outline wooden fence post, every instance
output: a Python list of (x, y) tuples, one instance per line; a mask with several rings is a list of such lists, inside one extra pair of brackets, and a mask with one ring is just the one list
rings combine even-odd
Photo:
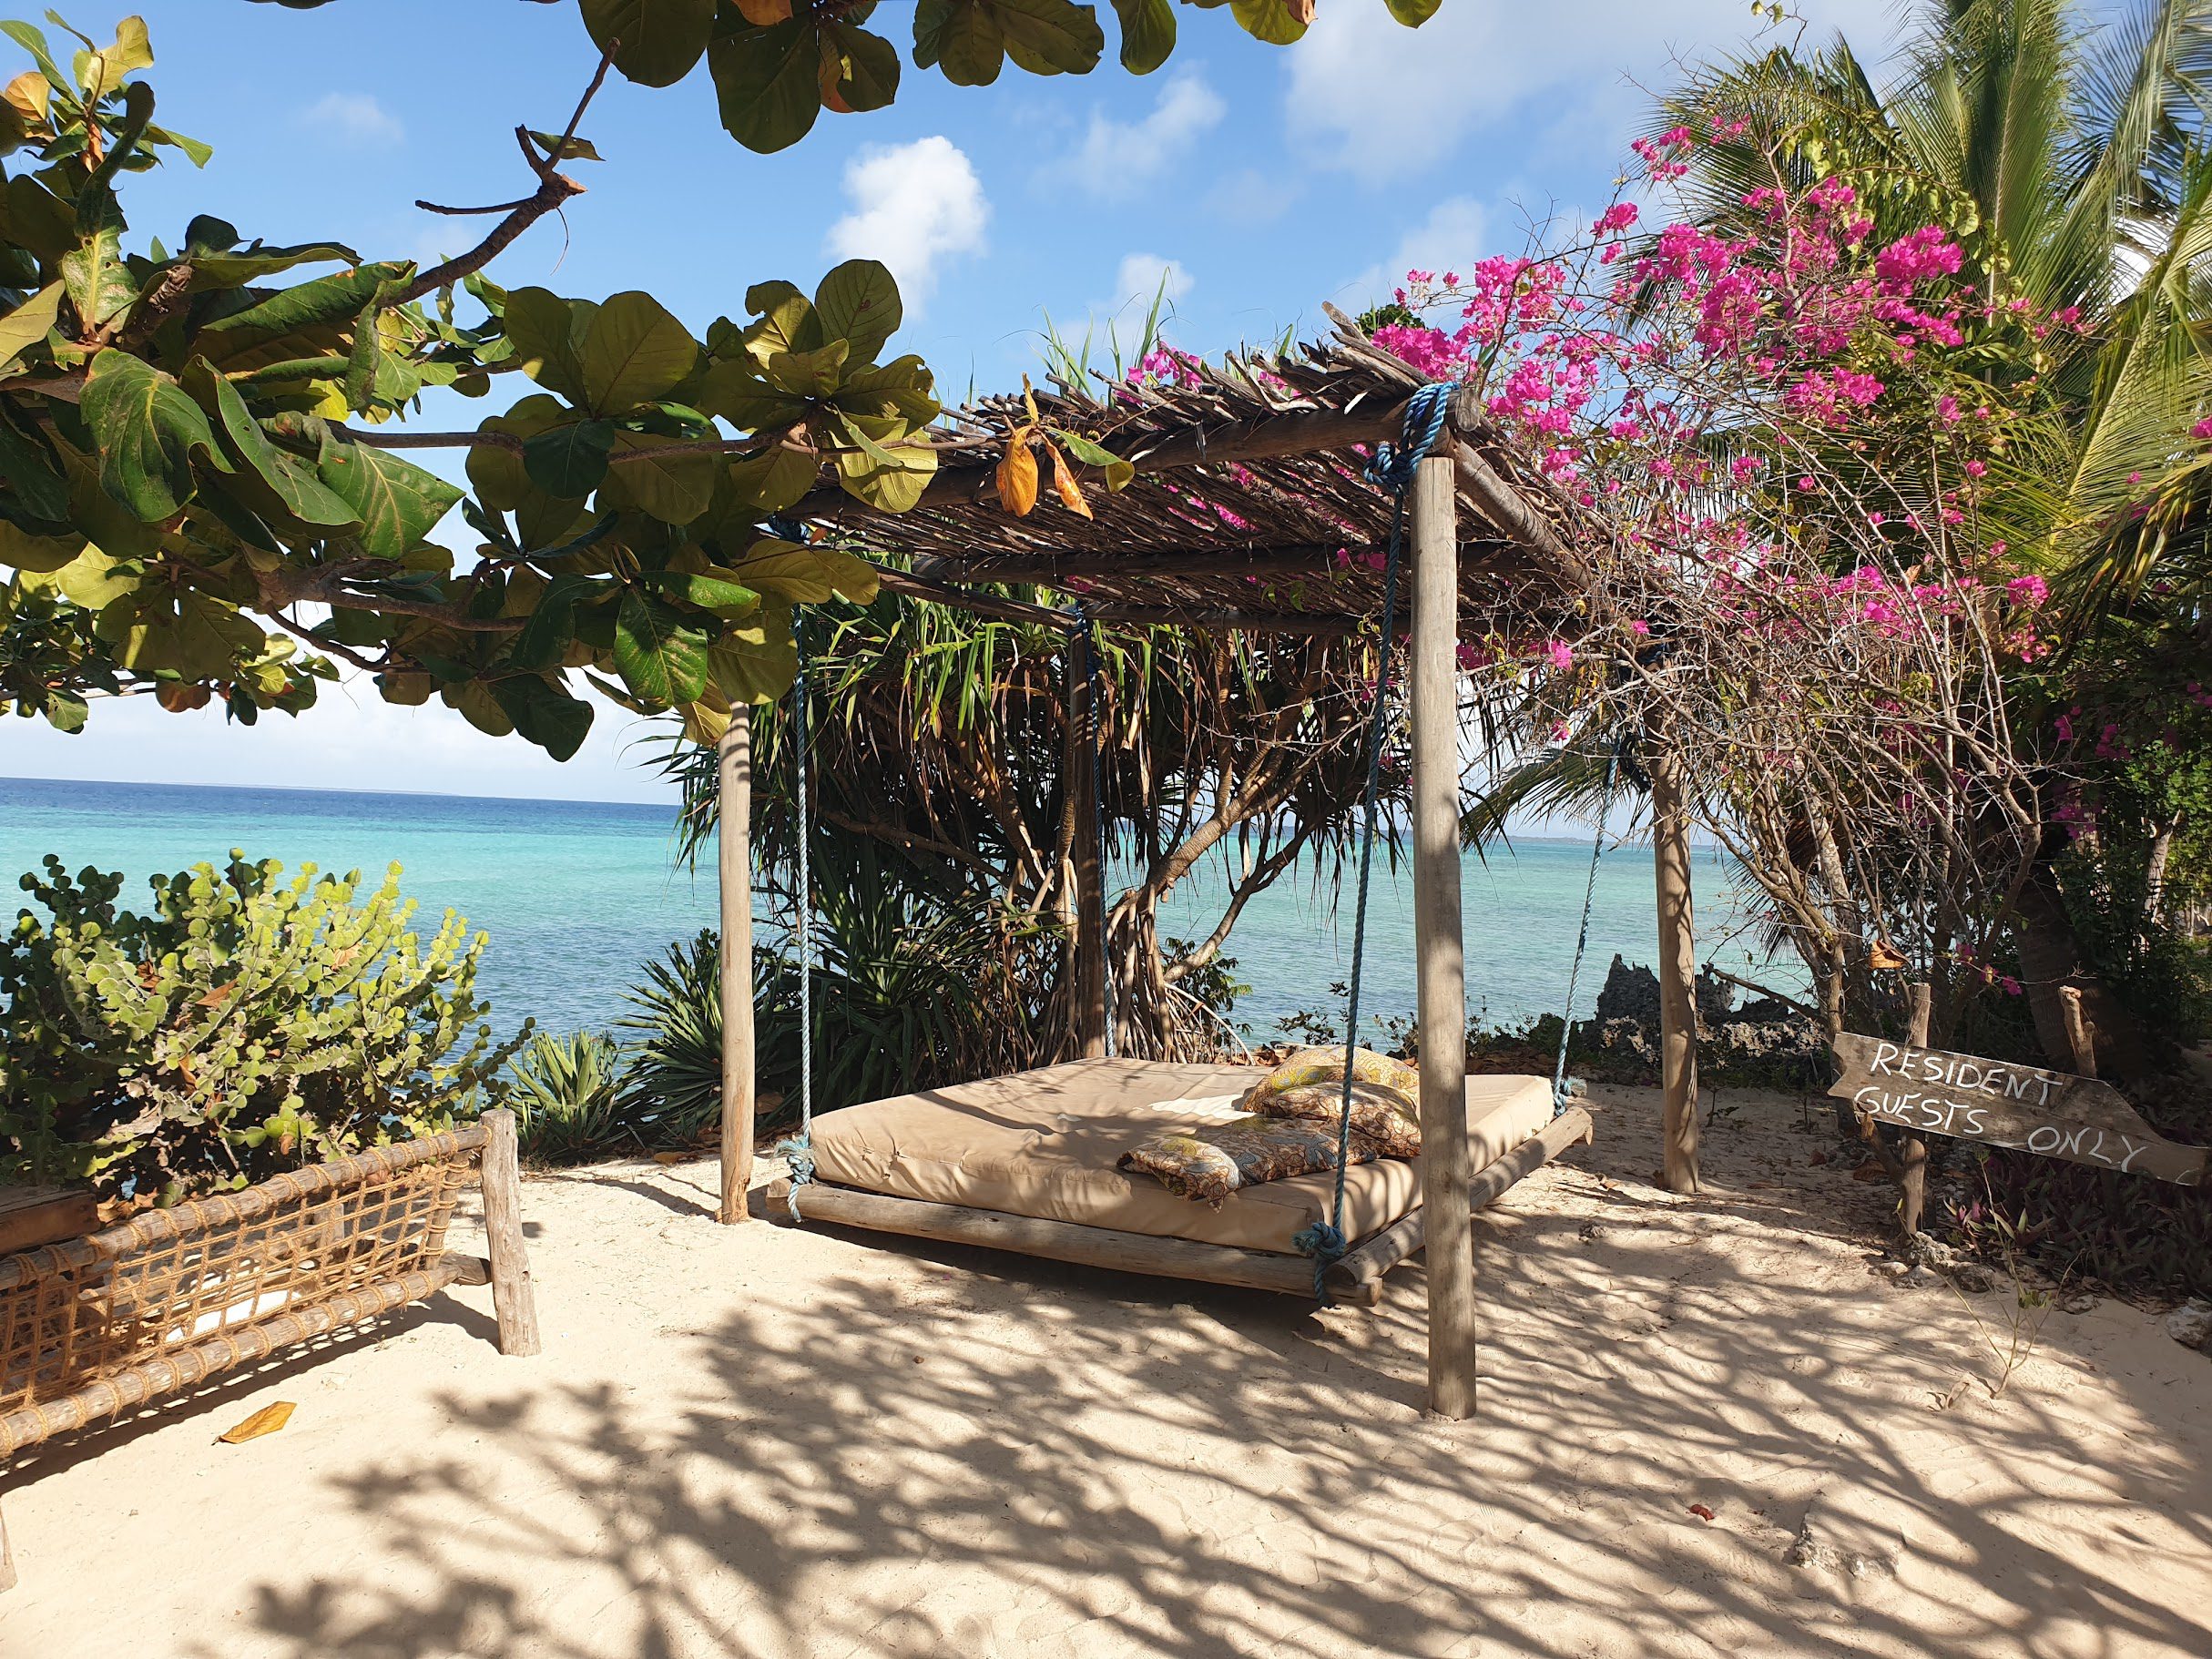
[(749, 707), (736, 706), (718, 748), (719, 984), (722, 1028), (719, 1222), (732, 1224), (746, 1220), (752, 1168), (756, 1110), (756, 1049), (749, 837), (751, 753)]
[(1651, 789), (1658, 936), (1663, 1105), (1661, 1181), (1667, 1189), (1681, 1195), (1698, 1191), (1696, 967), (1688, 827), (1680, 762), (1660, 732), (1648, 768)]
[(1070, 858), (1074, 871), (1075, 1000), (1077, 1051), (1080, 1059), (1096, 1059), (1106, 1054), (1108, 952), (1106, 930), (1105, 873), (1100, 858), (1100, 812), (1095, 746), (1101, 739), (1096, 723), (1103, 717), (1094, 696), (1090, 655), (1096, 646), (1086, 626), (1083, 634), (1069, 636), (1065, 667), (1068, 728), (1064, 752), (1072, 830)]
[(525, 1357), (541, 1352), (541, 1342), (520, 1215), (520, 1174), (516, 1119), (512, 1110), (495, 1109), (483, 1114), (487, 1135), (481, 1169), (481, 1181), (499, 1347), (504, 1354)]
[[(1927, 1147), (1922, 1137), (1908, 1134), (1903, 1139), (1900, 1154), (1901, 1219), (1901, 1228), (1908, 1241), (1920, 1232), (1925, 1206)], [(1909, 1046), (1922, 1049), (1929, 1047), (1932, 1013), (1932, 986), (1922, 981), (1911, 985), (1911, 1014), (1906, 1040)]]
[(1419, 463), (1411, 504), (1412, 568), (1409, 668), (1412, 740), (1412, 797), (1424, 1230), (1429, 1318), (1428, 1343), (1429, 1411), (1439, 1418), (1464, 1419), (1475, 1410), (1477, 1363), (1465, 1072), (1466, 1021), (1459, 826), (1459, 727), (1456, 675), (1458, 601), (1455, 472), (1450, 456), (1429, 456)]

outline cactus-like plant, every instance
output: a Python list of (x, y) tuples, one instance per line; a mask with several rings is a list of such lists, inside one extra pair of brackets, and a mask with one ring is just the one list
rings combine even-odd
[(87, 868), (73, 880), (53, 855), (20, 882), (42, 910), (24, 909), (0, 952), (0, 1179), (89, 1179), (105, 1196), (166, 1201), (249, 1184), (280, 1169), (445, 1128), (505, 1097), (504, 1066), (535, 1027), (498, 1043), (473, 983), (487, 938), (450, 911), (427, 943), (409, 928), (416, 907), (400, 895), (397, 863), (375, 889), (305, 866), (288, 880), (279, 861), (250, 862), (235, 850), (229, 863), (152, 878), (153, 903), (144, 914), (117, 908), (124, 878)]

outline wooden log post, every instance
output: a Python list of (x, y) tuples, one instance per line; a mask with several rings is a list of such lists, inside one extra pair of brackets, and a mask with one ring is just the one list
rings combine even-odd
[(542, 1348), (520, 1213), (520, 1176), (516, 1119), (512, 1110), (497, 1109), (483, 1114), (487, 1133), (481, 1174), (484, 1211), (499, 1347), (504, 1355), (526, 1356), (538, 1354)]
[(2068, 1045), (2072, 1052), (2074, 1069), (2080, 1076), (2094, 1079), (2098, 1075), (2094, 1031), (2086, 1018), (2082, 990), (2073, 984), (2059, 987), (2058, 992)]
[(749, 835), (751, 753), (749, 707), (736, 707), (718, 748), (719, 990), (722, 1029), (719, 1221), (727, 1225), (746, 1220), (752, 1169), (756, 1111), (756, 1050)]
[(1654, 745), (1650, 766), (1659, 960), (1663, 1103), (1661, 1184), (1669, 1191), (1687, 1195), (1698, 1191), (1696, 964), (1688, 825), (1679, 757), (1671, 753), (1663, 732)]
[(1075, 1000), (1075, 1031), (1079, 1058), (1100, 1059), (1107, 1053), (1107, 946), (1106, 935), (1105, 875), (1100, 858), (1100, 804), (1097, 793), (1098, 769), (1095, 758), (1101, 712), (1096, 706), (1091, 668), (1092, 637), (1087, 633), (1070, 636), (1066, 664), (1067, 740), (1064, 750), (1072, 826), (1070, 855), (1074, 876)]
[(1429, 1312), (1429, 1412), (1442, 1419), (1463, 1420), (1475, 1410), (1477, 1359), (1470, 1186), (1472, 1176), (1465, 1094), (1466, 1020), (1459, 826), (1459, 725), (1455, 679), (1459, 597), (1454, 466), (1449, 456), (1432, 455), (1419, 463), (1411, 504), (1412, 567), (1409, 667), (1412, 740), (1412, 800), (1424, 1229)]
[[(1927, 1146), (1920, 1135), (1907, 1134), (1900, 1148), (1901, 1228), (1908, 1243), (1921, 1231), (1925, 1205)], [(1932, 986), (1921, 981), (1910, 986), (1911, 1006), (1907, 1043), (1911, 1047), (1923, 1050), (1929, 1046), (1932, 1013)]]

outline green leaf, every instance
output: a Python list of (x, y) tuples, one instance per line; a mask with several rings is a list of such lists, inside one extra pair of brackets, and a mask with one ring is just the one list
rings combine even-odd
[(305, 526), (348, 530), (361, 522), (353, 504), (326, 486), (305, 463), (270, 442), (234, 386), (201, 360), (195, 360), (185, 371), (180, 381), (205, 410), (210, 406), (229, 454), (271, 492), (284, 513)]
[(112, 87), (122, 77), (142, 68), (150, 67), (155, 62), (147, 25), (143, 18), (135, 15), (125, 17), (118, 25), (116, 41), (102, 55), (105, 61), (108, 85)]
[(664, 571), (653, 575), (656, 585), (687, 603), (705, 610), (733, 617), (748, 615), (759, 604), (760, 592), (737, 580), (731, 572), (719, 570), (707, 573)]
[(902, 306), (895, 280), (886, 267), (873, 260), (851, 260), (840, 264), (825, 275), (816, 292), (813, 307), (822, 331), (829, 340), (846, 341), (850, 348), (846, 361), (856, 365), (872, 362), (902, 321)]
[(552, 577), (515, 640), (509, 657), (515, 667), (535, 672), (556, 665), (575, 635), (575, 616), (579, 606), (594, 601), (608, 590), (609, 585), (601, 579), (573, 574), (563, 574)]
[(0, 21), (0, 31), (15, 41), (29, 54), (49, 84), (56, 89), (71, 85), (53, 57), (46, 36), (33, 25), (18, 21)]
[(776, 387), (800, 398), (823, 398), (835, 392), (841, 381), (842, 370), (849, 353), (848, 341), (834, 339), (828, 344), (807, 352), (780, 352), (773, 354), (763, 366), (766, 379)]
[(582, 498), (597, 487), (606, 475), (616, 431), (612, 422), (596, 419), (554, 427), (525, 440), (521, 465), (530, 483), (552, 496)]
[(729, 482), (740, 498), (761, 514), (777, 514), (797, 504), (814, 484), (820, 466), (819, 459), (810, 453), (796, 451), (779, 445), (762, 454), (731, 463), (728, 469)]
[(72, 603), (87, 610), (98, 612), (136, 588), (141, 578), (138, 568), (110, 555), (96, 545), (86, 545), (75, 559), (49, 573), (25, 573), (21, 579), (25, 586), (59, 593)]
[(82, 392), (81, 410), (97, 443), (101, 488), (148, 524), (173, 516), (197, 492), (190, 459), (199, 452), (220, 473), (232, 470), (200, 408), (174, 381), (135, 356), (109, 347), (96, 355)]
[(63, 283), (56, 281), (48, 285), (0, 320), (0, 363), (5, 363), (42, 342), (56, 323), (59, 302), (63, 296)]
[(770, 386), (760, 378), (749, 355), (716, 363), (708, 370), (694, 395), (696, 405), (706, 414), (721, 417), (741, 432), (752, 433), (770, 428), (784, 429), (795, 424), (807, 413), (804, 401)]
[(1302, 37), (1308, 26), (1291, 9), (1286, 0), (1232, 0), (1231, 8), (1235, 19), (1247, 33), (1264, 42), (1278, 45), (1294, 44)]
[(708, 682), (708, 634), (669, 603), (633, 590), (626, 595), (617, 613), (614, 652), (617, 669), (632, 693), (647, 707), (665, 707), (695, 700)]
[(422, 540), (463, 494), (461, 489), (395, 454), (357, 442), (326, 427), (316, 473), (331, 491), (352, 506), (362, 524), (358, 537), (365, 552), (395, 560)]
[(59, 731), (73, 734), (82, 730), (88, 718), (88, 706), (84, 698), (67, 691), (56, 688), (48, 690), (44, 710), (47, 722)]
[[(219, 366), (242, 366), (250, 356), (266, 351), (269, 362), (318, 353), (336, 342), (336, 333), (324, 338), (316, 331), (350, 324), (383, 282), (402, 276), (410, 267), (403, 262), (378, 262), (287, 288), (201, 327), (194, 345)], [(294, 349), (295, 344), (315, 346), (315, 352)]]
[(666, 397), (694, 371), (699, 350), (687, 328), (647, 293), (633, 290), (614, 295), (601, 305), (592, 321), (581, 352), (580, 370), (585, 405), (596, 414), (616, 415)]
[(821, 113), (820, 50), (814, 27), (807, 17), (798, 16), (767, 27), (746, 27), (717, 35), (708, 51), (723, 127), (745, 148), (763, 154), (783, 150), (805, 137)]
[(821, 604), (838, 596), (858, 604), (870, 604), (876, 596), (879, 584), (876, 567), (857, 555), (831, 547), (798, 544), (769, 536), (755, 542), (743, 559), (734, 565), (732, 575), (757, 590), (794, 603)]
[(594, 711), (589, 704), (567, 693), (553, 679), (537, 676), (520, 676), (491, 680), (488, 689), (520, 737), (545, 749), (557, 761), (566, 761), (578, 750), (593, 722)]
[(709, 671), (716, 689), (733, 705), (770, 702), (781, 697), (791, 685), (796, 670), (796, 646), (791, 626), (791, 606), (778, 596), (768, 595), (753, 616), (726, 629), (708, 652)]
[(904, 422), (876, 422), (866, 416), (841, 416), (842, 435), (853, 442), (855, 448), (840, 451), (834, 457), (841, 486), (848, 493), (884, 512), (904, 512), (914, 506), (937, 468), (936, 452), (927, 447), (883, 449), (882, 440), (904, 435)]
[(948, 81), (960, 86), (988, 86), (995, 81), (1004, 63), (1004, 45), (994, 10), (985, 0), (917, 0), (912, 53), (917, 67), (941, 66)]
[(1086, 74), (1096, 66), (1104, 52), (1104, 36), (1094, 5), (1071, 4), (1071, 0), (987, 0), (995, 9), (1006, 55), (1024, 71), (1036, 75)]
[(529, 378), (580, 405), (586, 402), (579, 347), (588, 336), (596, 306), (566, 300), (540, 287), (530, 287), (509, 291), (504, 317), (505, 331), (514, 346), (516, 360)]
[(474, 679), (439, 687), (442, 699), (463, 715), (472, 726), (494, 737), (505, 737), (515, 730), (515, 722), (484, 682)]
[(1105, 468), (1109, 491), (1119, 491), (1135, 477), (1136, 469), (1133, 463), (1111, 453), (1093, 440), (1077, 433), (1055, 429), (1054, 434), (1075, 459)]
[(895, 100), (902, 68), (896, 49), (889, 40), (874, 33), (841, 23), (824, 24), (821, 36), (822, 52), (836, 58), (841, 72), (833, 85), (834, 97), (824, 97), (826, 104), (845, 113), (867, 112), (888, 107)]
[(115, 320), (138, 299), (138, 290), (122, 259), (118, 229), (111, 226), (96, 230), (61, 260), (60, 275), (69, 298), (80, 319), (89, 325), (100, 327)]
[[(704, 450), (689, 453), (672, 453), (624, 462), (614, 467), (603, 490), (621, 504), (633, 505), (667, 524), (688, 524), (700, 516), (711, 503), (720, 463), (718, 456)], [(615, 433), (615, 453), (618, 457), (639, 450), (664, 448), (670, 441), (666, 436), (624, 431)]]
[(206, 142), (150, 123), (145, 129), (144, 137), (150, 142), (178, 148), (187, 155), (196, 167), (204, 168), (214, 154), (213, 147)]
[(30, 174), (19, 174), (7, 180), (5, 192), (6, 239), (29, 251), (49, 265), (58, 262), (78, 246), (73, 208)]
[[(304, 264), (336, 262), (351, 266), (361, 265), (359, 255), (346, 246), (331, 243), (314, 243), (279, 247), (254, 246), (230, 252), (238, 233), (225, 223), (195, 219), (195, 227), (205, 223), (229, 232), (230, 240), (223, 248), (196, 251), (192, 228), (188, 226), (186, 256), (191, 266), (189, 291), (199, 292), (239, 288), (267, 276)], [(396, 272), (400, 268), (395, 262), (390, 268)]]
[(67, 522), (70, 516), (69, 487), (54, 458), (34, 429), (31, 435), (23, 434), (8, 421), (0, 417), (0, 481), (5, 481), (13, 495), (15, 507), (34, 518), (58, 524)]
[(1438, 10), (1442, 0), (1385, 0), (1388, 8), (1394, 18), (1405, 26), (1417, 27), (1428, 21)]
[(1112, 0), (1121, 25), (1120, 64), (1131, 73), (1143, 76), (1157, 68), (1172, 53), (1177, 42), (1177, 24), (1170, 0)]
[(555, 163), (576, 159), (599, 161), (603, 159), (591, 142), (579, 137), (571, 137), (565, 139), (557, 134), (529, 129), (527, 135), (548, 161)]
[(69, 565), (81, 555), (87, 545), (84, 536), (75, 534), (53, 537), (35, 535), (5, 520), (0, 520), (0, 565), (39, 575), (51, 575)]
[(614, 42), (613, 62), (629, 80), (649, 87), (666, 87), (683, 79), (707, 47), (715, 19), (716, 0), (581, 0), (582, 15), (593, 40), (604, 52)]
[(169, 668), (190, 680), (229, 677), (241, 657), (251, 659), (267, 648), (265, 633), (230, 604), (199, 589), (141, 586), (110, 603), (98, 614), (94, 631), (113, 646), (118, 662), (143, 674)]

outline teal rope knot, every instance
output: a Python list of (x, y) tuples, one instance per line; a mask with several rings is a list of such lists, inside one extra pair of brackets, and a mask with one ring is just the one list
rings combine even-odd
[(1417, 389), (1405, 404), (1399, 443), (1379, 443), (1363, 475), (1379, 488), (1401, 496), (1411, 487), (1418, 464), (1434, 447), (1444, 427), (1455, 382), (1431, 382)]
[(1328, 1221), (1319, 1220), (1293, 1236), (1292, 1244), (1300, 1252), (1314, 1258), (1314, 1293), (1317, 1300), (1326, 1300), (1325, 1276), (1328, 1268), (1347, 1254), (1348, 1241), (1339, 1226)]
[(779, 1143), (770, 1149), (770, 1155), (785, 1157), (789, 1165), (790, 1176), (787, 1204), (792, 1222), (797, 1223), (803, 1221), (798, 1200), (799, 1188), (815, 1181), (817, 1165), (813, 1156), (810, 1135)]

